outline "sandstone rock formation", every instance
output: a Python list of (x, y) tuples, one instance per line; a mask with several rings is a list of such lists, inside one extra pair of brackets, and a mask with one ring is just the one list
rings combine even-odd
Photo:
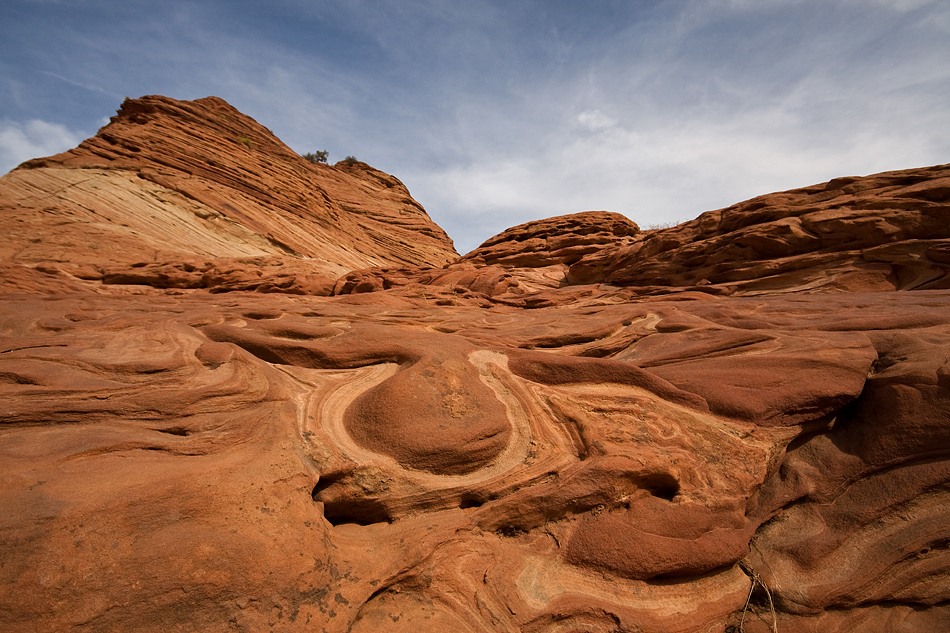
[[(285, 277), (320, 275), (326, 293), (336, 278), (354, 268), (399, 264), (441, 266), (458, 257), (448, 236), (433, 222), (400, 181), (363, 163), (312, 164), (297, 155), (259, 124), (214, 96), (190, 102), (152, 96), (126, 101), (108, 125), (74, 149), (60, 155), (28, 161), (2, 179), (0, 187), (0, 228), (5, 236), (0, 258), (33, 268), (52, 269), (68, 277), (118, 283), (185, 288), (253, 289), (261, 265), (281, 267)], [(315, 288), (315, 279), (303, 277), (297, 284), (303, 292)]]
[(950, 195), (950, 168), (946, 166), (891, 172), (863, 178), (839, 178), (825, 184), (763, 196), (717, 211), (712, 211), (672, 229), (658, 231), (631, 245), (614, 245), (573, 265), (568, 276), (571, 283), (604, 282), (628, 286), (673, 285), (677, 286), (708, 285), (720, 292), (749, 294), (780, 291), (821, 291), (950, 289), (950, 224), (946, 221)]
[[(663, 231), (644, 231), (615, 213), (589, 212), (514, 227), (464, 257), (449, 261), (449, 243), (414, 204), (396, 201), (373, 183), (398, 182), (365, 166), (310, 166), (270, 149), (246, 165), (207, 146), (201, 164), (229, 164), (229, 178), (194, 167), (184, 142), (151, 155), (134, 118), (142, 107), (166, 128), (212, 139), (216, 110), (257, 129), (216, 99), (189, 103), (150, 97), (125, 104), (115, 129), (62, 156), (31, 162), (0, 180), (4, 280), (0, 329), (0, 629), (7, 631), (643, 632), (950, 631), (950, 291), (947, 287), (950, 166), (895, 172), (765, 196)], [(236, 234), (187, 232), (173, 223), (196, 205), (249, 209), (264, 199), (236, 184), (247, 172), (297, 175), (324, 188), (342, 226), (373, 226), (365, 233), (337, 234), (317, 214), (294, 216), (307, 235), (287, 229), (297, 191), (288, 180), (272, 215), (248, 215), (241, 235), (271, 236), (296, 252), (239, 252)], [(165, 206), (115, 204), (115, 190), (147, 192), (154, 182), (123, 166), (132, 145), (179, 173), (162, 188)], [(89, 219), (111, 213), (135, 227), (112, 228), (116, 246), (98, 254), (88, 239), (111, 225)], [(176, 197), (193, 179), (220, 197)], [(85, 173), (87, 194), (49, 185)], [(317, 243), (331, 240), (340, 261), (320, 261)], [(136, 261), (132, 244), (153, 245), (154, 257)]]
[(616, 214), (586, 212), (527, 224), (507, 230), (452, 264), (439, 269), (376, 268), (352, 271), (336, 284), (335, 294), (387, 289), (412, 283), (464, 289), (519, 306), (544, 300), (539, 290), (606, 283), (636, 289), (639, 295), (691, 290), (723, 296), (813, 292), (950, 289), (950, 223), (946, 220), (950, 202), (950, 167), (945, 165), (880, 174), (863, 178), (841, 178), (820, 185), (763, 196), (723, 209), (704, 213), (694, 220), (666, 230), (640, 231), (635, 224)]

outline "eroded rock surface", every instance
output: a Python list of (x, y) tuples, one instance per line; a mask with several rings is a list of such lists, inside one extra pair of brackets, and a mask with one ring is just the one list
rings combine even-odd
[(187, 101), (153, 96), (126, 100), (107, 126), (72, 150), (56, 156), (28, 161), (0, 180), (0, 229), (4, 234), (0, 257), (23, 265), (53, 267), (65, 275), (113, 283), (120, 276), (134, 283), (167, 287), (163, 268), (186, 261), (220, 276), (226, 271), (235, 279), (222, 289), (240, 289), (255, 280), (259, 259), (282, 261), (332, 281), (353, 268), (389, 265), (442, 266), (457, 257), (450, 239), (428, 216), (400, 181), (363, 163), (313, 164), (298, 156), (261, 125), (216, 97)]
[(830, 291), (945, 289), (950, 285), (950, 223), (950, 166), (941, 166), (892, 172), (861, 178), (840, 178), (820, 185), (762, 196), (721, 210), (708, 212), (677, 227), (651, 233), (635, 244), (613, 246), (572, 266), (569, 277), (572, 283), (604, 282), (621, 285), (712, 286), (725, 292)]
[(543, 291), (570, 286), (587, 287), (601, 283), (635, 289), (638, 295), (692, 290), (714, 295), (735, 296), (796, 292), (843, 292), (950, 288), (950, 166), (939, 166), (884, 173), (862, 178), (839, 178), (828, 183), (763, 196), (723, 209), (704, 213), (695, 220), (667, 229), (644, 231), (618, 214), (585, 212), (520, 225), (502, 232), (459, 260), (440, 269), (379, 267), (353, 271), (336, 283), (335, 294), (374, 291), (415, 284), (474, 292), (496, 301), (530, 308), (544, 302)]
[[(644, 232), (612, 213), (582, 213), (514, 228), (453, 263), (427, 264), (427, 228), (414, 255), (409, 240), (378, 267), (348, 259), (337, 278), (311, 257), (213, 252), (208, 235), (191, 235), (175, 260), (97, 259), (86, 243), (38, 242), (25, 252), (19, 235), (6, 233), (0, 339), (0, 626), (4, 631), (168, 631), (481, 632), (940, 631), (950, 629), (950, 294), (945, 288), (946, 166), (849, 180), (761, 198), (665, 231)], [(94, 143), (0, 179), (0, 192), (39, 169), (100, 172), (102, 166), (68, 167), (131, 141), (101, 134)], [(54, 228), (59, 216), (4, 196), (2, 222)], [(365, 194), (363, 166), (349, 183)], [(804, 227), (808, 213), (829, 218)]]

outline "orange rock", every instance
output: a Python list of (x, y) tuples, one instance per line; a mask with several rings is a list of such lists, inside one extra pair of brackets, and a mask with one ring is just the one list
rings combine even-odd
[(152, 96), (126, 101), (108, 125), (74, 149), (56, 156), (28, 161), (0, 180), (0, 197), (5, 207), (0, 219), (6, 238), (0, 256), (27, 265), (64, 261), (109, 267), (111, 275), (124, 275), (129, 282), (150, 285), (132, 265), (166, 266), (197, 258), (240, 261), (257, 258), (285, 260), (306, 273), (335, 279), (352, 268), (399, 264), (440, 266), (458, 257), (448, 236), (433, 222), (400, 181), (363, 163), (330, 165), (309, 163), (280, 142), (270, 131), (215, 96), (190, 102)]
[(126, 102), (113, 123), (71, 153), (34, 161), (0, 179), (0, 630), (53, 631), (561, 631), (941, 631), (950, 627), (950, 312), (947, 165), (852, 179), (757, 198), (670, 229), (643, 232), (616, 213), (586, 212), (514, 227), (462, 258), (395, 179), (361, 164), (310, 165), (219, 99), (186, 102), (152, 97)]
[(947, 263), (940, 256), (950, 235), (950, 165), (882, 173), (864, 178), (847, 178), (782, 193), (765, 195), (721, 210), (706, 212), (696, 219), (673, 228), (642, 234), (635, 244), (619, 243), (587, 256), (571, 266), (568, 278), (572, 283), (604, 282), (622, 285), (688, 286), (710, 284), (732, 293), (787, 292), (824, 290), (837, 291), (942, 288), (950, 286)]

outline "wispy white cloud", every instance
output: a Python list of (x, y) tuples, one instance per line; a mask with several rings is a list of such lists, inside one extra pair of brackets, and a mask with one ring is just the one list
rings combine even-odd
[(100, 93), (114, 97), (119, 96), (115, 93), (111, 93), (99, 86), (86, 84), (63, 77), (55, 73), (41, 70), (40, 74), (46, 75), (73, 86), (81, 89)]
[[(509, 225), (540, 217), (589, 209), (619, 210), (644, 225), (692, 218), (702, 212), (772, 191), (808, 185), (842, 175), (854, 175), (950, 161), (950, 44), (932, 19), (945, 11), (933, 2), (885, 2), (879, 7), (855, 7), (850, 0), (822, 5), (802, 0), (753, 3), (724, 0), (693, 3), (681, 12), (654, 17), (648, 25), (636, 24), (602, 46), (602, 55), (563, 77), (561, 83), (530, 86), (527, 97), (504, 101), (504, 124), (491, 124), (499, 109), (497, 102), (467, 107), (466, 161), (417, 172), (410, 167), (404, 179), (464, 252)], [(893, 22), (893, 14), (908, 14), (906, 21)]]
[(578, 114), (576, 118), (578, 123), (582, 128), (592, 132), (596, 132), (614, 128), (617, 124), (616, 120), (606, 115), (598, 109), (586, 110)]
[(82, 140), (81, 136), (62, 125), (39, 120), (19, 122), (5, 120), (0, 122), (0, 174), (5, 174), (22, 162), (32, 158), (50, 155), (62, 152), (74, 147)]
[[(942, 0), (693, 0), (687, 2), (570, 4), (541, 1), (359, 0), (314, 3), (303, 0), (275, 0), (271, 3), (171, 1), (160, 10), (144, 11), (133, 0), (127, 9), (113, 11), (113, 3), (90, 0), (101, 11), (70, 30), (49, 22), (50, 41), (62, 41), (63, 52), (45, 49), (38, 70), (65, 80), (82, 94), (94, 94), (97, 87), (131, 96), (154, 93), (190, 99), (215, 93), (257, 119), (299, 152), (328, 149), (333, 161), (350, 153), (398, 176), (464, 251), (517, 222), (588, 209), (619, 210), (642, 224), (679, 220), (762, 193), (849, 175), (950, 161), (950, 4)], [(25, 124), (6, 123), (3, 146), (27, 147)], [(64, 130), (92, 128), (91, 123), (63, 120)], [(32, 156), (66, 148), (40, 149), (34, 141)], [(59, 120), (46, 112), (32, 116), (48, 121)]]
[[(892, 9), (901, 12), (905, 12), (917, 9), (938, 3), (941, 0), (871, 0), (871, 4)], [(864, 0), (851, 0), (854, 5)]]

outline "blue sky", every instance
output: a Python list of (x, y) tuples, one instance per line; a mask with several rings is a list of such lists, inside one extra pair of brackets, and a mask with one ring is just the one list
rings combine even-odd
[(622, 212), (643, 226), (678, 221), (767, 192), (807, 185), (837, 177), (950, 162), (950, 3), (946, 0), (686, 0), (569, 2), (565, 0), (271, 0), (267, 1), (5, 0), (0, 5), (0, 174), (29, 158), (63, 151), (96, 132), (127, 96), (161, 94), (184, 100), (216, 94), (259, 121), (299, 153), (326, 148), (332, 163), (350, 154), (400, 178), (464, 253), (510, 225), (563, 213), (600, 209)]

